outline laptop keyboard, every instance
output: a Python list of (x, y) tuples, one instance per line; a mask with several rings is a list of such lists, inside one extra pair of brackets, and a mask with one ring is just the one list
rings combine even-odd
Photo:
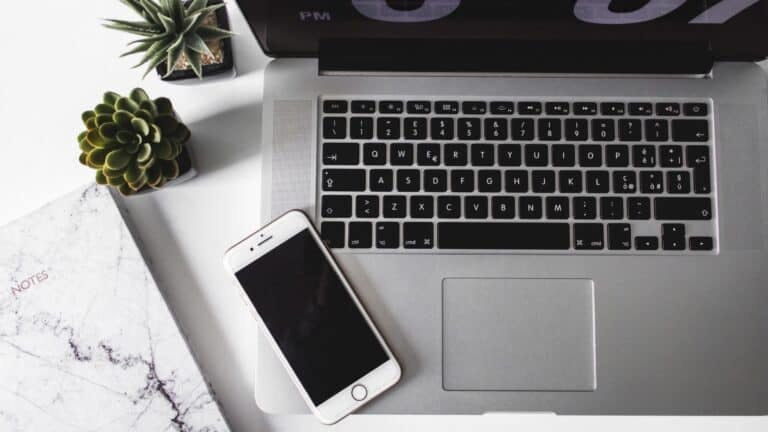
[(712, 112), (710, 101), (669, 100), (579, 101), (539, 100), (432, 100), (425, 98), (402, 100), (328, 97), (321, 99), (318, 195), (318, 217), (323, 238), (332, 248), (375, 252), (396, 251), (469, 252), (473, 251), (581, 253), (714, 253), (717, 247), (711, 134)]

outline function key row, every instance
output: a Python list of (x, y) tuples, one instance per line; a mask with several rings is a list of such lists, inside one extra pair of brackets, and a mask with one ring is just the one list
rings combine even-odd
[(372, 114), (376, 113), (385, 114), (432, 114), (451, 114), (484, 115), (489, 113), (493, 115), (539, 115), (543, 114), (557, 116), (571, 115), (582, 116), (594, 116), (598, 115), (609, 116), (649, 116), (653, 115), (673, 117), (677, 116), (704, 117), (709, 114), (709, 106), (705, 103), (686, 103), (664, 102), (657, 103), (589, 102), (549, 102), (527, 101), (514, 102), (510, 101), (494, 101), (489, 103), (482, 101), (410, 101), (406, 102), (391, 100), (376, 101), (372, 100), (357, 100), (349, 102), (345, 100), (324, 100), (323, 105), (323, 112), (327, 114)]

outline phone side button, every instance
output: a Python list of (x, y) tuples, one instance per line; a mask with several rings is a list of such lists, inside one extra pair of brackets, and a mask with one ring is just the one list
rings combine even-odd
[(364, 385), (359, 384), (352, 387), (351, 392), (352, 398), (357, 401), (361, 401), (363, 400), (367, 397), (368, 393), (367, 389)]

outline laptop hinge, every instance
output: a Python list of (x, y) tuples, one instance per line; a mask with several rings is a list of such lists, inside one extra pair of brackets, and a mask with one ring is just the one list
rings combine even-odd
[(339, 72), (494, 73), (670, 74), (703, 75), (711, 72), (714, 62), (710, 42), (654, 41), (509, 41), (487, 40), (383, 40), (369, 39), (341, 40), (321, 40), (319, 52), (319, 69), (320, 73)]

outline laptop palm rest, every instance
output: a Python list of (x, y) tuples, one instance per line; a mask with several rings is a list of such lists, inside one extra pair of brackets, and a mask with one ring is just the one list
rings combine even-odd
[(443, 386), (445, 390), (470, 391), (594, 391), (596, 387), (594, 285), (592, 280), (572, 279), (444, 279), (443, 284)]

